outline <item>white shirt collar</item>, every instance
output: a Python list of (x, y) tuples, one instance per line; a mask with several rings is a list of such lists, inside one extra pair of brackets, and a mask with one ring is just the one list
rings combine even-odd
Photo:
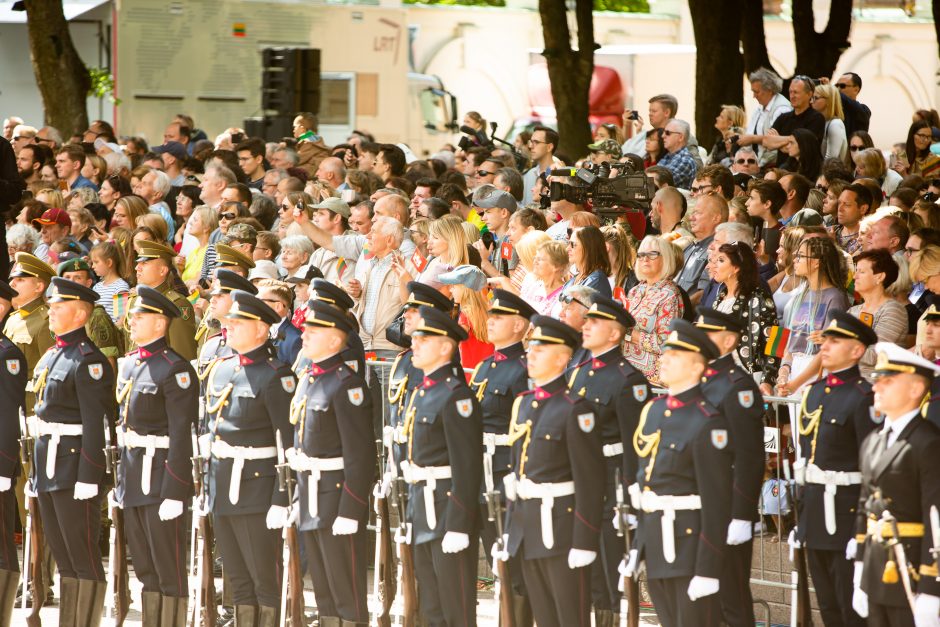
[(912, 420), (920, 417), (920, 407), (894, 420), (885, 419), (882, 432), (891, 431), (888, 435), (888, 444), (889, 446), (895, 442), (899, 436)]

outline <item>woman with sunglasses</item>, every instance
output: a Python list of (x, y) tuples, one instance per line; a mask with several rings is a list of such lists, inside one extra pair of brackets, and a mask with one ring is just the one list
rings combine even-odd
[(611, 297), (611, 288), (608, 276), (610, 272), (610, 261), (606, 251), (604, 236), (597, 226), (584, 226), (573, 230), (568, 243), (568, 256), (573, 268), (573, 274), (566, 284), (566, 288), (572, 285), (584, 285), (597, 291), (606, 297)]
[(643, 373), (651, 383), (659, 384), (659, 364), (663, 345), (669, 335), (672, 321), (683, 316), (685, 310), (681, 293), (673, 278), (681, 266), (682, 256), (680, 249), (674, 244), (659, 236), (646, 236), (641, 243), (637, 254), (636, 275), (640, 282), (628, 292), (628, 310), (637, 323), (627, 338), (624, 348), (625, 355), (632, 365)]
[(866, 131), (859, 130), (852, 133), (848, 140), (848, 149), (843, 161), (850, 172), (853, 171), (855, 166), (853, 156), (858, 152), (865, 149), (874, 147), (874, 142), (870, 134)]
[(733, 315), (741, 320), (745, 331), (741, 338), (736, 352), (740, 362), (748, 372), (752, 374), (764, 394), (772, 394), (779, 366), (779, 358), (765, 355), (764, 350), (770, 330), (779, 323), (773, 297), (760, 282), (757, 261), (754, 251), (743, 242), (722, 244), (710, 262), (713, 279), (720, 284), (714, 306), (716, 310)]

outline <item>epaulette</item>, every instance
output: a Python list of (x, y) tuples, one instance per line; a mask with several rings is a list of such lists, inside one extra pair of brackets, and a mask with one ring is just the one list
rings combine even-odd
[(695, 404), (706, 416), (710, 418), (720, 414), (720, 412), (713, 406), (703, 397)]
[(578, 401), (583, 399), (582, 397), (574, 394), (569, 390), (564, 392), (563, 396), (570, 404), (574, 404)]
[(173, 364), (182, 361), (182, 357), (173, 351), (168, 349), (164, 349), (161, 354), (161, 355), (168, 363)]
[(444, 381), (444, 383), (449, 389), (454, 390), (467, 385), (462, 375), (458, 376), (454, 375), (454, 376), (447, 377)]
[(873, 388), (872, 384), (862, 377), (859, 377), (854, 383), (855, 387), (864, 393), (867, 394), (873, 393)]
[(94, 345), (89, 341), (82, 341), (79, 345), (79, 349), (82, 355), (86, 356), (93, 353), (95, 349)]
[(341, 364), (336, 370), (337, 375), (340, 380), (344, 380), (353, 376), (352, 370), (344, 364)]
[(15, 345), (11, 340), (4, 335), (0, 334), (0, 348), (6, 349)]
[(737, 382), (748, 377), (749, 376), (743, 368), (737, 367), (736, 368), (732, 368), (727, 371), (727, 375), (732, 382)]

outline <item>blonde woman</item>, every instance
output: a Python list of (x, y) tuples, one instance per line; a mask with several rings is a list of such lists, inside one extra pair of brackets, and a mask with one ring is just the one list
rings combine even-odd
[(51, 208), (65, 208), (65, 199), (61, 192), (58, 190), (50, 188), (44, 188), (35, 193), (35, 200), (36, 200), (45, 204)]
[(738, 146), (729, 140), (732, 136), (743, 134), (746, 123), (746, 112), (736, 105), (723, 105), (719, 114), (716, 118), (714, 127), (722, 134), (716, 141), (708, 158), (708, 164), (722, 164), (726, 162), (728, 166), (732, 157), (737, 150)]
[(532, 272), (536, 280), (526, 289), (520, 290), (520, 296), (528, 302), (541, 314), (557, 317), (561, 307), (558, 297), (562, 292), (568, 273), (569, 264), (566, 243), (558, 240), (550, 240), (538, 245), (533, 260), (533, 267)]
[(464, 221), (458, 217), (448, 215), (430, 223), (427, 242), (427, 261), (423, 270), (419, 270), (407, 259), (402, 263), (393, 262), (393, 269), (400, 277), (399, 286), (403, 302), (407, 301), (409, 295), (407, 286), (408, 282), (414, 280), (431, 286), (450, 296), (450, 288), (439, 280), (440, 275), (462, 265), (469, 264), (467, 234), (463, 227)]
[(898, 187), (902, 179), (901, 175), (892, 169), (888, 168), (882, 153), (878, 148), (867, 148), (854, 154), (853, 157), (856, 167), (855, 175), (859, 178), (870, 178), (876, 181), (880, 185), (885, 197), (890, 197)]
[(676, 245), (658, 236), (646, 236), (641, 242), (637, 255), (636, 275), (640, 282), (628, 292), (627, 309), (637, 322), (625, 344), (624, 352), (629, 362), (653, 383), (658, 383), (659, 365), (663, 345), (669, 334), (669, 327), (674, 319), (682, 318), (684, 314), (683, 300), (678, 287), (671, 277), (675, 276), (682, 265), (682, 254)]
[(515, 243), (515, 251), (519, 261), (509, 277), (499, 276), (489, 279), (490, 284), (521, 295), (525, 291), (532, 292), (538, 279), (533, 272), (535, 256), (539, 247), (552, 239), (543, 231), (530, 231)]
[(832, 84), (819, 84), (815, 88), (811, 101), (812, 107), (824, 116), (826, 123), (821, 148), (823, 159), (837, 158), (843, 161), (848, 150), (848, 143), (844, 121), (844, 117), (839, 90)]
[(207, 206), (203, 205), (194, 209), (185, 227), (188, 233), (198, 241), (196, 248), (185, 257), (181, 275), (182, 279), (189, 287), (193, 287), (198, 282), (206, 252), (209, 246), (209, 240), (212, 233), (218, 226), (217, 215), (216, 211)]
[(149, 213), (149, 208), (145, 200), (139, 196), (133, 195), (123, 196), (116, 202), (112, 219), (111, 227), (118, 227), (133, 230), (136, 226), (137, 218), (141, 216)]

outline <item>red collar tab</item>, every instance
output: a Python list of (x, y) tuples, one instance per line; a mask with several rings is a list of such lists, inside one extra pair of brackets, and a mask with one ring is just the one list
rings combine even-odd
[(144, 359), (148, 358), (153, 355), (152, 354), (152, 353), (142, 348), (138, 348), (138, 354), (140, 358)]
[(706, 377), (710, 377), (714, 376), (719, 373), (718, 372), (718, 371), (712, 368), (707, 368), (704, 374)]
[(423, 379), (422, 383), (422, 387), (426, 389), (431, 387), (435, 385), (437, 382), (430, 378), (426, 376)]
[(686, 404), (677, 398), (672, 396), (667, 396), (666, 402), (667, 408), (671, 409), (675, 409), (683, 407)]
[(243, 355), (239, 355), (239, 365), (243, 366), (253, 364), (254, 362), (253, 360)]
[(498, 351), (494, 351), (494, 362), (501, 362), (507, 360), (508, 358), (506, 355)]
[(835, 386), (844, 384), (844, 381), (843, 381), (834, 375), (831, 374), (826, 377), (826, 384), (830, 386)]
[(552, 394), (541, 387), (537, 387), (535, 390), (535, 398), (538, 400), (543, 400), (552, 396)]
[(592, 362), (591, 367), (594, 369), (598, 369), (603, 368), (606, 364), (602, 361), (598, 359), (593, 359)]

